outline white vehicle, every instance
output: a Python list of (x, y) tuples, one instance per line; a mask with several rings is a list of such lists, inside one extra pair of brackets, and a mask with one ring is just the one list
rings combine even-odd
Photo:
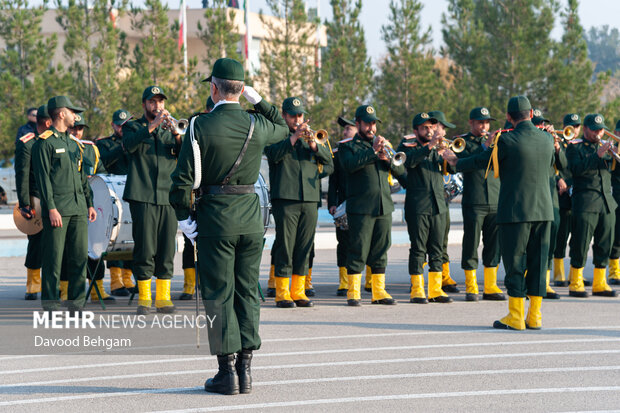
[(8, 167), (6, 168), (0, 168), (0, 205), (15, 204), (18, 202), (16, 184), (15, 175), (15, 171), (13, 167)]

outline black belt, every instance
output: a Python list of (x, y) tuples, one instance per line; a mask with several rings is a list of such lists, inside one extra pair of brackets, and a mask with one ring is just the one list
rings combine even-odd
[(203, 194), (211, 194), (215, 195), (222, 194), (246, 194), (255, 193), (254, 185), (209, 185), (202, 187)]

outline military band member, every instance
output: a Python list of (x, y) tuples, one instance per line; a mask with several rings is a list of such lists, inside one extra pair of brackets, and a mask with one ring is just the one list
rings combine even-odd
[[(328, 147), (313, 140), (305, 141), (304, 136), (308, 129), (304, 116), (306, 112), (300, 99), (296, 97), (289, 97), (282, 103), (282, 115), (288, 126), (290, 133), (289, 138), (265, 148), (265, 153), (269, 162), (272, 209), (276, 227), (276, 236), (280, 241), (274, 244), (273, 256), (275, 267), (276, 295), (276, 305), (281, 308), (302, 307), (311, 307), (313, 303), (305, 293), (309, 264), (309, 256), (313, 245), (318, 216), (317, 203), (321, 200), (319, 177), (324, 165), (333, 165), (332, 157)], [(289, 292), (289, 276), (292, 279)]]
[(394, 166), (385, 154), (384, 147), (388, 145), (388, 141), (380, 135), (376, 135), (377, 129), (376, 123), (380, 121), (371, 105), (363, 105), (356, 108), (355, 117), (357, 132), (352, 140), (339, 144), (340, 163), (347, 174), (346, 188), (347, 194), (346, 212), (349, 226), (349, 247), (347, 253), (347, 266), (348, 282), (347, 303), (351, 306), (361, 306), (361, 274), (367, 264), (372, 270), (372, 304), (392, 305), (397, 303), (385, 290), (385, 273), (387, 265), (387, 253), (391, 244), (391, 229), (394, 206), (391, 196), (388, 179), (390, 172), (399, 177), (405, 170), (402, 166)]
[[(122, 139), (123, 133), (122, 126), (133, 117), (127, 110), (119, 109), (113, 113), (111, 124), (114, 132), (111, 136), (96, 139), (95, 143), (100, 153), (100, 159), (107, 173), (118, 175), (127, 175), (129, 168), (129, 155), (123, 146)], [(106, 262), (110, 271), (111, 283), (111, 294), (115, 296), (127, 296), (132, 292), (137, 292), (133, 278), (132, 267), (132, 260), (126, 260), (124, 261), (113, 260)]]
[(606, 269), (614, 240), (615, 212), (617, 205), (611, 193), (611, 171), (616, 168), (615, 161), (609, 153), (610, 150), (616, 151), (611, 142), (601, 143), (606, 128), (603, 116), (599, 114), (588, 114), (584, 119), (583, 139), (568, 147), (567, 154), (570, 170), (573, 177), (572, 209), (573, 215), (570, 245), (570, 255), (571, 261), (569, 295), (575, 297), (588, 297), (583, 281), (583, 273), (590, 244), (593, 240), (593, 250), (594, 276), (592, 286), (592, 295), (613, 297), (617, 295), (606, 282)]
[[(343, 168), (341, 164), (338, 146), (333, 149), (334, 157), (334, 173), (330, 175), (329, 179), (328, 198), (327, 200), (329, 213), (333, 216), (338, 206), (342, 204), (346, 199), (346, 189), (347, 173)], [(337, 296), (346, 296), (348, 288), (347, 263), (347, 249), (349, 242), (348, 231), (338, 227), (336, 229), (337, 246), (336, 250), (337, 258), (337, 265), (339, 269), (339, 285), (337, 291)], [(354, 121), (339, 117), (338, 124), (343, 127), (342, 140), (338, 142), (338, 145), (348, 142), (351, 142), (357, 131)]]
[(173, 313), (175, 309), (170, 296), (170, 290), (175, 250), (175, 239), (177, 228), (174, 211), (169, 202), (169, 193), (172, 182), (170, 176), (176, 165), (176, 160), (182, 137), (177, 132), (164, 129), (162, 123), (169, 114), (165, 107), (166, 94), (159, 86), (149, 86), (144, 91), (142, 97), (143, 116), (139, 119), (127, 121), (123, 126), (123, 144), (130, 158), (128, 175), (123, 197), (129, 204), (132, 218), (132, 233), (134, 242), (133, 259), (133, 270), (138, 282), (139, 297), (137, 314), (149, 314), (152, 302), (151, 291), (151, 277), (156, 277), (156, 311), (162, 313)]
[[(564, 258), (566, 254), (566, 250), (571, 228), (572, 214), (571, 198), (570, 194), (572, 190), (572, 178), (569, 168), (567, 167), (559, 171), (559, 178), (557, 183), (560, 219), (559, 225), (557, 233), (553, 264), (553, 277), (555, 286), (563, 286), (565, 287), (569, 285), (565, 275)], [(575, 138), (579, 136), (581, 132), (581, 120), (578, 114), (571, 113), (564, 116), (563, 121), (563, 127), (571, 126), (575, 128)], [(569, 141), (563, 143), (564, 151), (573, 142)]]
[[(553, 212), (549, 182), (549, 170), (554, 160), (554, 151), (553, 140), (549, 134), (535, 127), (531, 121), (533, 111), (529, 100), (524, 96), (511, 97), (507, 105), (507, 120), (514, 126), (514, 130), (502, 134), (495, 140), (493, 149), (456, 161), (456, 156), (446, 155), (448, 161), (456, 165), (457, 170), (471, 169), (475, 166), (486, 169), (490, 159), (493, 165), (493, 171), (501, 180), (498, 202), (497, 222), (499, 227), (500, 250), (506, 273), (505, 283), (509, 299), (509, 314), (500, 320), (494, 321), (493, 328), (523, 330), (527, 328), (538, 329), (542, 327), (541, 302), (546, 292), (545, 281), (549, 248), (550, 225), (553, 218)], [(529, 298), (530, 306), (526, 319), (524, 310), (526, 294)]]
[[(263, 147), (287, 138), (288, 128), (275, 106), (266, 103), (252, 87), (244, 87), (244, 69), (240, 63), (224, 57), (216, 61), (211, 75), (207, 80), (211, 82), (211, 93), (215, 106), (211, 113), (198, 116), (195, 122), (195, 136), (199, 147), (202, 168), (201, 189), (202, 195), (197, 205), (196, 222), (190, 215), (190, 194), (194, 182), (194, 156), (190, 140), (186, 137), (181, 150), (177, 167), (173, 174), (173, 184), (170, 195), (181, 229), (188, 237), (197, 239), (198, 265), (202, 297), (207, 313), (219, 320), (209, 331), (210, 352), (218, 357), (219, 372), (205, 383), (205, 391), (227, 394), (249, 393), (251, 389), (250, 365), (253, 350), (259, 350), (261, 343), (258, 332), (260, 307), (258, 289), (258, 282), (263, 243), (263, 227), (258, 196), (254, 191), (254, 184), (258, 178)], [(252, 122), (250, 115), (238, 103), (241, 92), (257, 111)], [(233, 168), (244, 146), (244, 142), (248, 142), (243, 161)]]
[(40, 192), (43, 221), (43, 234), (42, 287), (42, 302), (44, 310), (57, 310), (59, 306), (59, 281), (63, 258), (66, 253), (66, 269), (68, 281), (69, 311), (79, 311), (83, 307), (85, 299), (85, 287), (88, 244), (88, 233), (87, 220), (94, 221), (97, 215), (92, 205), (92, 192), (83, 165), (83, 158), (79, 142), (69, 134), (68, 129), (75, 123), (75, 114), (84, 110), (76, 106), (65, 96), (56, 96), (49, 100), (47, 106), (53, 125), (40, 135), (33, 148), (33, 158), (35, 178)]
[[(619, 206), (615, 211), (616, 223), (615, 221), (614, 239), (609, 262), (609, 284), (614, 285), (620, 285), (620, 205), (620, 168), (617, 164), (616, 167), (612, 172), (612, 176), (611, 180), (614, 199)], [(618, 120), (616, 124), (614, 133), (616, 136), (620, 136), (620, 120)]]
[[(36, 185), (32, 159), (32, 150), (38, 135), (47, 130), (51, 124), (51, 119), (47, 111), (47, 104), (35, 109), (36, 121), (36, 130), (19, 137), (16, 142), (15, 161), (15, 176), (18, 201), (21, 215), (27, 219), (33, 219), (35, 215), (34, 205), (30, 205), (32, 197), (40, 198), (39, 192)], [(28, 236), (28, 244), (25, 265), (27, 272), (27, 278), (25, 300), (37, 300), (37, 295), (41, 290), (41, 264), (42, 252), (41, 248), (42, 230), (36, 234)], [(28, 111), (29, 119), (32, 111)]]
[[(482, 260), (484, 268), (484, 287), (482, 299), (487, 300), (506, 300), (505, 296), (497, 285), (497, 273), (500, 257), (497, 218), (497, 208), (500, 186), (500, 179), (491, 174), (485, 177), (485, 170), (476, 168), (469, 170), (462, 170), (463, 180), (462, 212), (463, 218), (463, 225), (462, 258), (461, 265), (465, 272), (466, 294), (466, 301), (478, 301), (478, 287), (476, 273), (478, 265), (478, 247), (482, 236), (483, 247), (482, 254)], [(470, 111), (469, 120), (470, 132), (462, 137), (465, 141), (465, 149), (461, 152), (456, 154), (457, 158), (463, 159), (485, 151), (491, 143), (489, 133), (491, 121), (495, 121), (486, 107), (476, 107)]]
[[(413, 120), (414, 135), (407, 135), (396, 149), (405, 153), (407, 157), (405, 164), (407, 175), (405, 207), (405, 216), (411, 244), (409, 256), (409, 272), (411, 279), (410, 303), (425, 304), (429, 302), (449, 303), (453, 301), (442, 289), (443, 243), (445, 234), (447, 209), (444, 195), (443, 172), (444, 159), (440, 156), (444, 150), (440, 148), (446, 130), (437, 130), (438, 120), (425, 112), (417, 114)], [(424, 290), (423, 265), (428, 261), (428, 300)], [(453, 173), (453, 168), (448, 166), (448, 172)]]

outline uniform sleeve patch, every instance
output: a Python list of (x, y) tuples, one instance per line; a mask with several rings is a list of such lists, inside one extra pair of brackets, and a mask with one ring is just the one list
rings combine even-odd
[(22, 142), (25, 143), (31, 140), (35, 137), (35, 134), (31, 132), (25, 135), (18, 139)]

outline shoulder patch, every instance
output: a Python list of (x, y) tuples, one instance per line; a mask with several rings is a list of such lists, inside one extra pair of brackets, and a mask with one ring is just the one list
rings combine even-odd
[(580, 138), (578, 139), (574, 139), (569, 141), (568, 143), (571, 144), (576, 144), (584, 142), (582, 141), (584, 140)]
[(415, 139), (418, 137), (414, 134), (408, 134), (403, 137), (404, 140), (410, 140)]
[(338, 144), (349, 142), (353, 140), (353, 138), (347, 138), (349, 139), (345, 139), (338, 142)]
[(80, 141), (79, 142), (86, 145), (94, 145), (94, 142), (93, 142), (89, 140), (82, 140)]
[(417, 146), (417, 142), (403, 142), (402, 144), (407, 147), (413, 147)]
[(43, 140), (47, 139), (53, 135), (53, 132), (49, 129), (43, 132), (43, 133), (39, 135), (39, 139), (43, 139)]
[(25, 135), (18, 139), (23, 143), (25, 143), (31, 140), (35, 137), (35, 134), (31, 132)]

